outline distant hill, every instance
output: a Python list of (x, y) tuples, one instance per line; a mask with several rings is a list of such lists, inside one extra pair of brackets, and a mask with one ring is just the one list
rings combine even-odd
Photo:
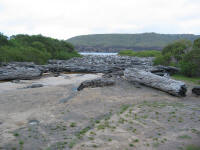
[(176, 40), (183, 39), (187, 39), (192, 41), (199, 37), (200, 37), (200, 35), (186, 34), (167, 34), (147, 33), (143, 33), (141, 34), (101, 34), (83, 35), (74, 37), (67, 40), (67, 41), (72, 43), (75, 46), (78, 51), (84, 51), (105, 52), (117, 52), (124, 49), (129, 49), (138, 51), (143, 50), (160, 50), (165, 46), (170, 43)]

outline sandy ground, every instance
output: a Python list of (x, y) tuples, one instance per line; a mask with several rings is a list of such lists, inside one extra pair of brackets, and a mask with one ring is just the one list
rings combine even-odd
[[(191, 94), (191, 87), (193, 86), (188, 84), (188, 90), (187, 97), (181, 98), (174, 97), (163, 92), (142, 86), (134, 85), (122, 79), (117, 79), (116, 85), (110, 87), (96, 88), (87, 88), (82, 91), (77, 92), (76, 89), (80, 82), (89, 79), (99, 78), (101, 74), (67, 74), (57, 77), (47, 77), (35, 80), (20, 81), (19, 83), (12, 83), (8, 82), (0, 83), (0, 149), (15, 150), (13, 149), (36, 150), (57, 150), (61, 149), (88, 150), (92, 149), (105, 150), (131, 150), (135, 149), (140, 150), (182, 150), (186, 149), (187, 145), (200, 145), (200, 98)], [(33, 83), (43, 83), (45, 87), (28, 89), (24, 88)]]

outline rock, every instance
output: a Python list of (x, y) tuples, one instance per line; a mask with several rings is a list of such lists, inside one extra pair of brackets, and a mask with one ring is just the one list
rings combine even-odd
[(155, 66), (151, 69), (153, 70), (150, 70), (150, 72), (160, 76), (165, 76), (167, 74), (172, 75), (177, 73), (181, 70), (180, 69), (172, 66), (167, 66), (157, 65), (159, 66)]
[(43, 84), (37, 84), (35, 83), (31, 85), (26, 87), (27, 88), (36, 88), (43, 87)]
[(86, 56), (79, 58), (73, 58), (69, 60), (49, 60), (48, 65), (44, 66), (43, 67), (52, 72), (73, 72), (92, 73), (109, 73), (118, 71), (123, 70), (128, 67), (133, 67), (133, 66), (137, 68), (138, 67), (142, 68), (147, 69), (152, 66), (152, 62), (153, 58), (141, 58), (137, 57), (121, 56), (94, 56), (88, 55), (90, 56)]
[(200, 86), (197, 86), (192, 89), (192, 93), (197, 94), (195, 95), (200, 95)]
[(146, 71), (133, 68), (132, 68), (124, 70), (124, 74), (126, 79), (132, 82), (136, 82), (153, 88), (158, 89), (162, 91), (163, 91), (175, 96), (186, 96), (186, 93), (187, 89), (185, 83), (181, 81), (177, 81), (169, 78), (159, 76)]
[(98, 87), (110, 86), (115, 84), (114, 80), (105, 78), (101, 78), (99, 79), (89, 80), (82, 82), (78, 88), (76, 89), (79, 91), (84, 89), (85, 88), (89, 87), (93, 88)]
[(33, 79), (41, 76), (42, 75), (42, 71), (37, 68), (33, 63), (27, 63), (27, 64), (23, 62), (24, 63), (12, 63), (5, 65), (7, 66), (0, 67), (0, 81), (3, 80), (11, 80), (28, 79)]

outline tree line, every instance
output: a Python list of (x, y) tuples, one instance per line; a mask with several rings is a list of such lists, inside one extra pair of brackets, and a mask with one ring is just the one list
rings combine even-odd
[(0, 34), (0, 62), (6, 62), (17, 61), (21, 62), (25, 61), (30, 62), (34, 62), (37, 64), (45, 64), (50, 59), (61, 59), (65, 60), (74, 57), (80, 57), (80, 56), (75, 50), (74, 46), (70, 43), (63, 40), (59, 40), (48, 37), (47, 37), (40, 35), (34, 35), (30, 36), (30, 35), (21, 34), (15, 35), (8, 37), (1, 33)]

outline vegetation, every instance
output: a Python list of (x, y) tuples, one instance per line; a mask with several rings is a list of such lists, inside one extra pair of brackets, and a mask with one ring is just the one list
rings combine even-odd
[(200, 76), (200, 38), (194, 41), (193, 46), (192, 43), (190, 41), (186, 40), (180, 40), (172, 43), (168, 45), (163, 49), (162, 54), (162, 55), (156, 57), (155, 61), (154, 59), (154, 64), (157, 65), (161, 64), (162, 65), (169, 65), (179, 67), (181, 68), (181, 74), (190, 77), (196, 77)]
[(153, 49), (160, 50), (168, 44), (173, 42), (174, 41), (182, 39), (186, 39), (192, 41), (200, 37), (195, 35), (189, 34), (164, 34), (148, 33), (144, 33), (142, 34), (100, 34), (86, 35), (78, 36), (68, 39), (67, 41), (72, 43), (73, 44), (77, 47), (92, 47), (103, 48), (107, 47), (112, 48), (119, 48), (140, 50), (144, 50)]
[(78, 57), (80, 56), (75, 50), (73, 45), (65, 41), (42, 36), (43, 35), (31, 35), (33, 36), (25, 35), (21, 35), (23, 34), (11, 36), (10, 38), (0, 33), (0, 62), (20, 61), (32, 61), (38, 64), (42, 64), (46, 63), (49, 59), (68, 59), (74, 57)]
[(188, 145), (186, 148), (186, 150), (200, 150), (200, 147), (198, 146), (192, 145)]
[(177, 75), (172, 75), (172, 79), (173, 78), (177, 80), (185, 81), (194, 83), (195, 84), (200, 84), (200, 77), (187, 77), (183, 75), (179, 75), (181, 74)]
[(130, 50), (122, 50), (124, 51), (120, 51), (119, 54), (119, 55), (124, 56), (128, 56), (143, 57), (156, 57), (161, 56), (161, 52), (159, 51), (153, 50), (145, 51), (141, 51), (137, 52)]

